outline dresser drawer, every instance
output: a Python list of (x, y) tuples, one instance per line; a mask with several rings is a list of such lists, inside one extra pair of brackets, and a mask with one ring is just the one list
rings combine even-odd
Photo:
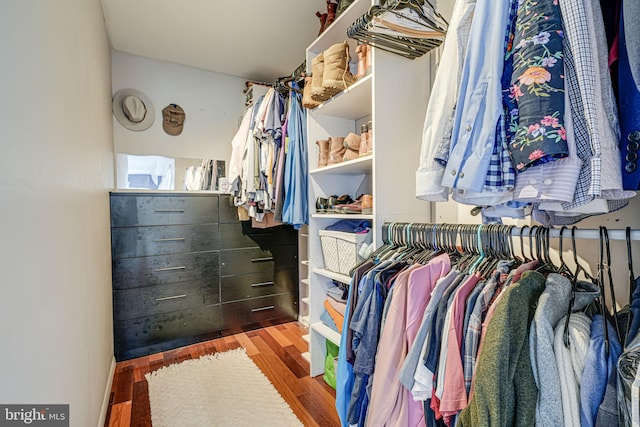
[(218, 224), (196, 224), (190, 225), (155, 226), (112, 228), (112, 258), (121, 258), (160, 255), (206, 251), (218, 249)]
[(216, 250), (208, 252), (198, 252), (182, 254), (119, 259), (113, 259), (113, 289), (126, 289), (187, 281), (204, 280), (208, 286), (218, 283), (219, 271), (219, 254)]
[(297, 246), (275, 246), (268, 250), (263, 250), (259, 248), (240, 249), (220, 250), (221, 270), (221, 275), (231, 275), (264, 272), (297, 267), (297, 263), (298, 251)]
[(221, 276), (221, 302), (226, 302), (251, 298), (274, 294), (292, 292), (296, 291), (297, 279), (297, 271), (294, 269), (283, 269), (273, 271), (238, 275), (234, 276)]
[(297, 299), (295, 293), (286, 293), (269, 296), (254, 298), (240, 301), (222, 304), (222, 320), (224, 329), (257, 323), (269, 320), (278, 319), (282, 319), (295, 320), (297, 316)]
[(130, 350), (193, 336), (211, 333), (221, 329), (221, 312), (220, 305), (212, 305), (202, 307), (143, 317), (114, 323), (116, 359), (120, 360), (122, 356)]
[(114, 321), (119, 321), (165, 313), (219, 303), (219, 285), (216, 281), (211, 280), (209, 284), (205, 281), (180, 282), (171, 284), (119, 290), (113, 291)]
[(218, 223), (218, 195), (182, 195), (178, 196), (168, 195), (111, 194), (111, 227), (151, 225), (163, 225), (209, 223)]
[(219, 198), (219, 221), (221, 224), (226, 223), (239, 223), (238, 211), (238, 207), (233, 204), (233, 197), (228, 195), (220, 195)]
[(297, 244), (298, 234), (291, 226), (285, 225), (263, 229), (259, 228), (252, 228), (250, 220), (241, 222), (237, 221), (236, 223), (220, 224), (220, 249), (227, 249), (253, 247), (260, 247), (266, 249), (274, 246), (291, 245)]

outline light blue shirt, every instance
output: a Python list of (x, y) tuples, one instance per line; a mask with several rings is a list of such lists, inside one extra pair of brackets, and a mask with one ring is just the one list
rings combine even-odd
[(511, 0), (477, 0), (467, 50), (463, 66), (452, 134), (450, 155), (443, 177), (442, 186), (481, 192), (484, 185), (495, 140), (496, 126), (502, 111), (502, 89), (501, 82), (504, 65), (504, 39), (507, 28)]
[(291, 109), (289, 114), (287, 131), (289, 136), (289, 143), (285, 166), (284, 182), (285, 194), (285, 198), (283, 208), (283, 221), (292, 225), (297, 229), (308, 222), (307, 176), (307, 154), (306, 131), (306, 112), (301, 103), (301, 95), (292, 91)]

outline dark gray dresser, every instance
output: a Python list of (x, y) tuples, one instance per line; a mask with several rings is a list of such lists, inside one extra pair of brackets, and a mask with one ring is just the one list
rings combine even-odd
[(150, 354), (245, 330), (297, 319), (297, 232), (288, 226), (260, 229), (253, 229), (250, 222), (239, 222), (230, 196), (204, 193), (145, 193), (113, 192), (111, 196), (111, 217), (115, 354), (118, 361)]

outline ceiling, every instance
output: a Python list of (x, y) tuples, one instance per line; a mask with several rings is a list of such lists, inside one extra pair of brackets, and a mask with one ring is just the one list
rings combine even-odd
[(102, 0), (108, 35), (113, 49), (139, 56), (163, 60), (188, 66), (242, 77), (250, 80), (272, 82), (278, 77), (288, 75), (304, 61), (306, 47), (316, 38), (320, 23), (314, 12), (327, 10), (325, 0), (138, 0)]

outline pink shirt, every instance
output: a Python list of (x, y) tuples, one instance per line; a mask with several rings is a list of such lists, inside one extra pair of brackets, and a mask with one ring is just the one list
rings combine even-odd
[(393, 289), (392, 298), (385, 323), (378, 346), (369, 412), (366, 419), (366, 426), (412, 426), (425, 425), (421, 402), (414, 402), (409, 390), (405, 389), (398, 380), (398, 374), (410, 347), (409, 342), (413, 343), (432, 290), (438, 279), (450, 271), (450, 259), (446, 253), (433, 258), (426, 266), (413, 265), (398, 274)]
[[(447, 354), (444, 379), (442, 379), (444, 386), (443, 393), (440, 401), (439, 410), (445, 419), (448, 425), (447, 419), (466, 407), (468, 402), (466, 392), (461, 352), (462, 343), (466, 300), (479, 281), (480, 277), (479, 273), (476, 273), (467, 279), (467, 280), (455, 293), (454, 297), (450, 310), (452, 310), (452, 321), (448, 331)], [(440, 384), (441, 379), (437, 380)]]

